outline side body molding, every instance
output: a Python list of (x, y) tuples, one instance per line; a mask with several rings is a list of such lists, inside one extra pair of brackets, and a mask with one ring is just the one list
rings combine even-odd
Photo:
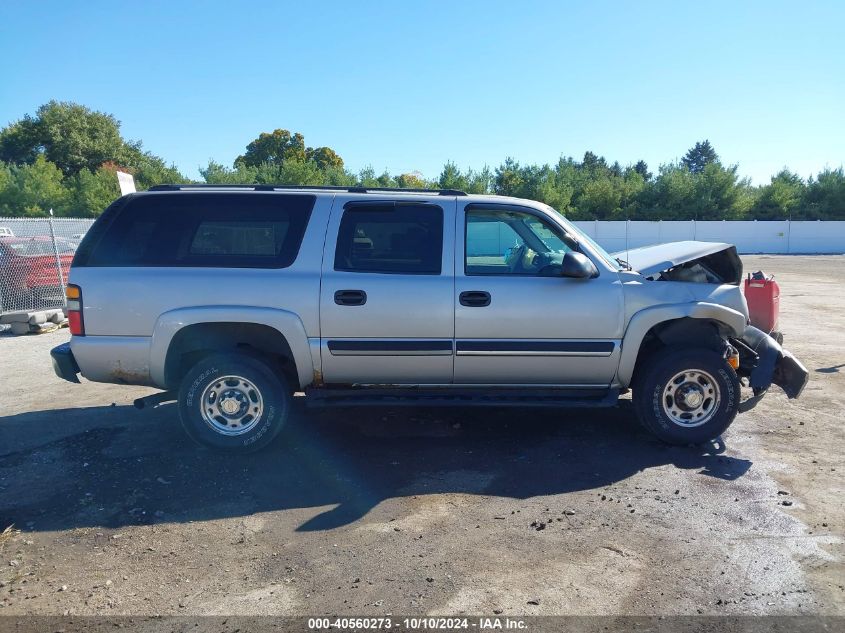
[(647, 332), (656, 325), (663, 322), (681, 318), (688, 318), (712, 320), (725, 325), (737, 337), (741, 337), (746, 328), (746, 317), (738, 311), (721, 305), (704, 302), (663, 305), (644, 309), (634, 314), (630, 320), (623, 339), (621, 355), (616, 381), (620, 386), (627, 387), (631, 381), (640, 347)]
[(289, 311), (264, 307), (246, 306), (211, 305), (176, 309), (163, 313), (156, 322), (150, 344), (150, 375), (154, 383), (164, 389), (165, 383), (165, 365), (169, 346), (177, 332), (187, 326), (204, 323), (232, 322), (237, 323), (252, 323), (272, 327), (284, 336), (291, 350), (296, 367), (300, 389), (313, 382), (315, 369), (305, 329), (298, 315)]

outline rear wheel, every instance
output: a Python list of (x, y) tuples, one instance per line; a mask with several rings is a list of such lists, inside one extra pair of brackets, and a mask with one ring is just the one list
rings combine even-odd
[(240, 354), (215, 354), (201, 360), (188, 371), (181, 384), (178, 400), (180, 419), (187, 434), (196, 442), (213, 448), (234, 452), (251, 452), (266, 446), (276, 437), (288, 418), (291, 404), (290, 391), (279, 376), (258, 359)]
[(740, 396), (740, 382), (735, 372), (720, 355), (710, 349), (667, 347), (648, 358), (644, 367), (640, 369), (634, 385), (632, 397), (636, 415), (643, 426), (660, 439), (671, 444), (696, 444), (717, 438), (729, 427), (737, 414)]

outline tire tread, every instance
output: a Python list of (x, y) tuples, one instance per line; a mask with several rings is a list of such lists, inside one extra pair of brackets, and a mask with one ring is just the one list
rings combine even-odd
[[(280, 432), (289, 416), (291, 407), (291, 394), (284, 378), (273, 371), (266, 363), (252, 355), (233, 353), (217, 353), (202, 358), (185, 374), (178, 390), (178, 405), (180, 421), (185, 432), (195, 443), (208, 448), (234, 453), (250, 453), (261, 449), (273, 441)], [(248, 443), (243, 443), (244, 436), (225, 437), (201, 426), (191, 417), (199, 415), (186, 404), (192, 383), (207, 369), (215, 366), (221, 367), (220, 373), (243, 374), (247, 377), (255, 373), (269, 386), (265, 397), (274, 400), (281, 410), (277, 414), (270, 428), (256, 440)]]
[[(644, 429), (664, 442), (677, 445), (698, 444), (717, 438), (731, 425), (737, 415), (740, 396), (740, 383), (735, 373), (716, 352), (708, 348), (675, 345), (662, 348), (651, 355), (635, 377), (632, 387), (632, 401), (635, 414), (639, 422)], [(721, 411), (711, 420), (702, 426), (688, 429), (672, 428), (675, 433), (670, 433), (659, 424), (651, 408), (651, 396), (662, 373), (666, 372), (697, 367), (706, 370), (719, 379), (719, 370), (727, 369), (726, 375), (731, 382), (728, 386), (733, 389), (733, 400), (724, 401), (720, 405)]]

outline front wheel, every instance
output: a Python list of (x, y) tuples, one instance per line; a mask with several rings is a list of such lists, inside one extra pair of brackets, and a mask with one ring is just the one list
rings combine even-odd
[(197, 443), (230, 452), (252, 452), (269, 444), (278, 434), (288, 418), (291, 405), (291, 397), (289, 391), (280, 378), (267, 365), (252, 357), (239, 354), (215, 354), (201, 360), (189, 370), (182, 382), (178, 397), (179, 414), (184, 430)]
[(657, 352), (646, 361), (646, 365), (641, 369), (633, 387), (632, 399), (637, 417), (645, 428), (664, 442), (679, 445), (703, 443), (718, 437), (731, 425), (738, 411), (740, 396), (740, 384), (737, 375), (721, 356), (710, 349), (669, 347)]

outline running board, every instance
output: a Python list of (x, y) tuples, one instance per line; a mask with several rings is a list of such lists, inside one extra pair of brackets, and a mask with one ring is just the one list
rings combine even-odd
[(421, 407), (496, 406), (587, 408), (609, 407), (617, 405), (619, 389), (518, 389), (512, 388), (488, 389), (434, 388), (316, 388), (306, 390), (306, 406), (316, 408), (364, 406), (417, 406)]

